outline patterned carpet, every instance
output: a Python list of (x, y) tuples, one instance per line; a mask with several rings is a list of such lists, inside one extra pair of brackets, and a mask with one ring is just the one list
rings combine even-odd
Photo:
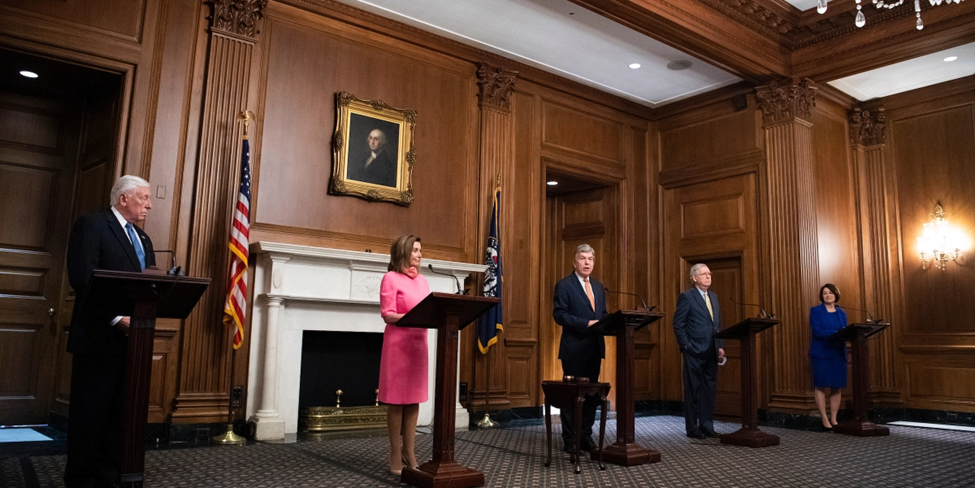
[[(762, 429), (781, 437), (781, 446), (759, 449), (722, 445), (715, 439), (691, 440), (684, 436), (682, 417), (656, 416), (636, 419), (637, 442), (661, 452), (663, 462), (627, 468), (607, 464), (607, 470), (599, 472), (597, 463), (584, 459), (582, 473), (575, 476), (555, 431), (552, 467), (544, 468), (545, 430), (542, 424), (481, 431), (458, 433), (455, 453), (459, 462), (484, 473), (487, 487), (695, 487), (699, 486), (786, 487), (868, 486), (943, 487), (975, 486), (975, 433), (890, 426), (890, 437), (859, 438), (835, 434), (771, 428)], [(209, 447), (148, 451), (146, 462), (146, 481), (151, 487), (361, 487), (404, 486), (386, 470), (387, 441), (383, 436), (332, 438), (320, 441), (285, 444), (257, 443), (242, 447)], [(0, 487), (60, 487), (65, 456), (37, 456), (0, 458)], [(419, 435), (418, 459), (430, 459), (432, 435)], [(716, 429), (727, 434), (739, 425), (717, 422)], [(607, 439), (614, 437), (614, 421), (607, 424)]]

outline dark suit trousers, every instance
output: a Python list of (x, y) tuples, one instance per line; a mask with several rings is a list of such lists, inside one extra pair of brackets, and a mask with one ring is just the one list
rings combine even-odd
[[(601, 366), (601, 359), (597, 353), (587, 360), (561, 360), (564, 375), (589, 378), (591, 382), (598, 382)], [(581, 427), (582, 440), (592, 435), (592, 428), (596, 415), (596, 410), (602, 401), (598, 395), (588, 395), (583, 404)], [(559, 412), (562, 426), (562, 436), (566, 443), (571, 442), (572, 430), (573, 408), (569, 407)]]
[(69, 428), (67, 462), (64, 477), (67, 488), (113, 486), (119, 484), (119, 472), (121, 457), (123, 395), (125, 355), (111, 356), (96, 354), (73, 354), (71, 392), (69, 407)]
[(713, 420), (718, 362), (716, 349), (713, 345), (703, 357), (699, 357), (689, 352), (683, 352), (684, 401), (683, 406), (686, 431), (690, 433), (699, 430), (713, 431)]

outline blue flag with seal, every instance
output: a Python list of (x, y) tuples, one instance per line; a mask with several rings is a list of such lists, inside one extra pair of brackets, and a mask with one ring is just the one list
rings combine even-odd
[[(485, 256), (485, 262), (487, 269), (484, 276), (483, 291), (483, 296), (501, 298), (503, 281), (499, 227), (499, 216), (500, 186), (495, 191), (494, 204)], [(499, 331), (503, 331), (502, 304), (500, 301), (480, 318), (478, 325), (478, 346), (482, 354), (486, 354), (491, 346), (497, 342)]]

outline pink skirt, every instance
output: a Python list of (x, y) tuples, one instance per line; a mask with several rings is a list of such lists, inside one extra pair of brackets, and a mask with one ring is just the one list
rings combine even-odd
[(426, 329), (401, 327), (388, 323), (385, 327), (379, 377), (379, 400), (384, 403), (398, 405), (418, 404), (428, 401), (428, 350)]

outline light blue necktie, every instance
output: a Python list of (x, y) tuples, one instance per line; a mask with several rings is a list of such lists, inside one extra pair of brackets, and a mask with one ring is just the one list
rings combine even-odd
[(145, 269), (145, 253), (140, 241), (136, 233), (132, 224), (127, 222), (125, 226), (128, 236), (134, 248), (140, 263), (141, 269)]

